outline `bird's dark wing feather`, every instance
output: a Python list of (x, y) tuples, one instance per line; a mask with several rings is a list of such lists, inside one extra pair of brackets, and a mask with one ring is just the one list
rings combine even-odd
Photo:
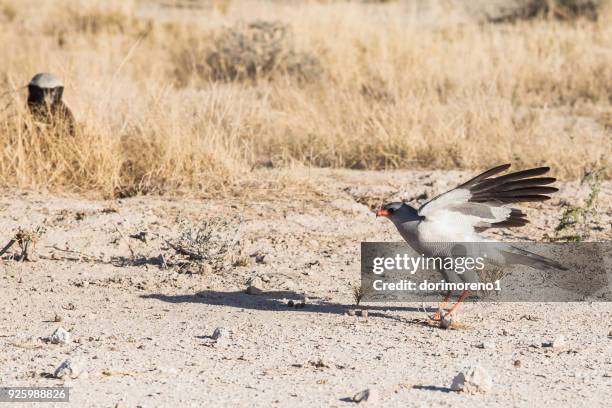
[(554, 187), (547, 186), (557, 180), (551, 177), (539, 177), (550, 171), (549, 167), (541, 167), (510, 173), (501, 176), (493, 177), (509, 168), (511, 164), (505, 164), (493, 168), (484, 172), (453, 189), (432, 199), (419, 208), (419, 214), (431, 219), (440, 211), (450, 211), (467, 216), (475, 217), (473, 227), (478, 231), (489, 228), (512, 227), (519, 227), (528, 224), (526, 216), (521, 210), (513, 208), (500, 208), (507, 204), (525, 202), (538, 202), (550, 199), (550, 194), (559, 190)]

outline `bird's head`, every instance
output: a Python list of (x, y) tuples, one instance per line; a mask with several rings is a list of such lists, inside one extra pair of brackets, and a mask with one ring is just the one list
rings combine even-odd
[(393, 202), (382, 205), (381, 208), (376, 212), (376, 216), (381, 216), (390, 219), (394, 223), (399, 224), (412, 221), (417, 221), (423, 218), (419, 215), (417, 210), (404, 202)]
[(401, 209), (406, 205), (402, 202), (391, 202), (393, 203), (388, 203), (381, 206), (381, 208), (377, 211), (376, 216), (380, 216), (390, 218), (397, 212), (402, 210)]

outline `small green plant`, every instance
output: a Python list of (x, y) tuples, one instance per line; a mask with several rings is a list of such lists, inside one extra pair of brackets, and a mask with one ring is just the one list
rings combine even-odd
[(351, 288), (354, 300), (356, 305), (359, 306), (360, 303), (363, 298), (368, 292), (360, 283), (355, 283), (351, 285)]
[[(566, 204), (564, 211), (555, 230), (555, 236), (550, 240), (559, 241), (579, 242), (589, 237), (589, 227), (591, 223), (598, 221), (598, 198), (600, 193), (603, 173), (605, 169), (599, 169), (591, 172), (587, 172), (581, 181), (581, 185), (587, 184), (591, 190), (583, 206), (577, 205)], [(570, 232), (568, 236), (559, 234)]]

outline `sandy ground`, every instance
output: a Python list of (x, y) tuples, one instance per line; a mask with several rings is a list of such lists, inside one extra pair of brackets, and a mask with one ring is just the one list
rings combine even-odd
[[(35, 261), (19, 262), (11, 258), (17, 251), (13, 248), (0, 259), (0, 383), (4, 386), (55, 386), (66, 382), (71, 388), (71, 407), (113, 407), (121, 401), (128, 407), (195, 406), (352, 406), (351, 396), (368, 388), (377, 393), (368, 406), (608, 406), (612, 388), (612, 307), (609, 303), (534, 304), (490, 303), (467, 304), (460, 315), (461, 328), (447, 331), (429, 325), (416, 304), (366, 304), (368, 318), (346, 315), (354, 306), (350, 284), (359, 280), (359, 246), (361, 241), (398, 241), (398, 235), (389, 221), (375, 218), (366, 204), (376, 205), (384, 198), (424, 199), (451, 187), (469, 174), (457, 172), (380, 172), (321, 171), (312, 173), (319, 192), (293, 200), (270, 193), (268, 199), (194, 200), (146, 197), (104, 202), (20, 192), (5, 192), (0, 195), (0, 243), (4, 246), (19, 227), (30, 228), (45, 224), (46, 232), (38, 242)], [(235, 265), (212, 269), (196, 262), (181, 268), (173, 264), (179, 259), (164, 241), (178, 236), (182, 221), (196, 222), (214, 215), (239, 223), (245, 256)], [(561, 201), (581, 202), (589, 189), (573, 182), (560, 184), (561, 190), (551, 202), (525, 207), (532, 220), (531, 226), (497, 235), (506, 239), (540, 239), (553, 232), (562, 212)], [(491, 391), (474, 395), (449, 391), (452, 379), (465, 365), (479, 363), (493, 378)], [(590, 226), (591, 240), (610, 239), (612, 183), (606, 181), (601, 188), (598, 224)], [(55, 379), (51, 374), (68, 357), (83, 367), (76, 379)], [(71, 332), (68, 344), (51, 344), (42, 340), (60, 326)], [(263, 295), (244, 294), (249, 278), (263, 277)], [(540, 345), (563, 335), (567, 344), (557, 350)], [(298, 300), (309, 297), (304, 308), (287, 307), (288, 300)], [(210, 337), (218, 326), (227, 331), (216, 344)], [(128, 236), (146, 232), (146, 242)], [(171, 266), (162, 267), (160, 253)]]

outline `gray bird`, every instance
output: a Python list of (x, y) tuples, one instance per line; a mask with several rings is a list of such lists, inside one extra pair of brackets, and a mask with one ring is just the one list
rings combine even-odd
[[(457, 255), (452, 252), (458, 246), (454, 243), (475, 243), (469, 245), (467, 250), (473, 256), (480, 251), (488, 251), (487, 258), (490, 263), (501, 266), (519, 264), (542, 270), (566, 270), (563, 266), (552, 260), (497, 241), (485, 238), (478, 233), (489, 228), (521, 227), (528, 223), (526, 216), (520, 209), (506, 207), (507, 204), (544, 201), (551, 198), (546, 194), (557, 192), (558, 188), (547, 186), (557, 180), (551, 177), (540, 177), (549, 171), (549, 167), (541, 167), (492, 177), (510, 168), (510, 163), (490, 169), (453, 189), (434, 198), (417, 209), (402, 202), (394, 202), (383, 205), (377, 212), (377, 216), (387, 217), (394, 223), (402, 237), (417, 253), (432, 257), (452, 257)], [(440, 270), (446, 282), (478, 282), (478, 277), (475, 272), (459, 274), (453, 271)], [(464, 299), (470, 294), (464, 290), (446, 316), (448, 320), (455, 313)], [(441, 321), (443, 309), (452, 295), (449, 291), (432, 319)]]
[(71, 111), (62, 100), (64, 86), (61, 80), (54, 75), (49, 73), (39, 73), (32, 78), (28, 85), (28, 107), (35, 121), (43, 123), (47, 125), (65, 127), (70, 134), (74, 134), (74, 117)]

